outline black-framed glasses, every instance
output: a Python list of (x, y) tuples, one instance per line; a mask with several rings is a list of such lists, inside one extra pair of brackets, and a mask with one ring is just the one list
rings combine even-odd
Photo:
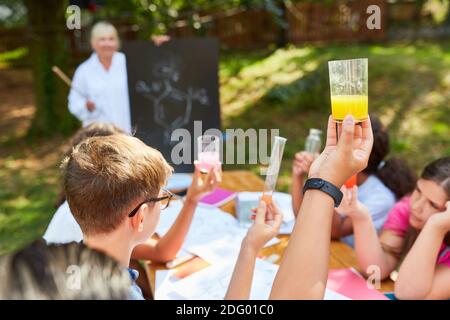
[(161, 202), (162, 210), (166, 209), (169, 205), (170, 204), (170, 200), (173, 198), (174, 194), (168, 190), (164, 189), (161, 190), (166, 194), (163, 196), (154, 198), (150, 198), (141, 202), (129, 213), (128, 217), (133, 217), (144, 203), (155, 202)]

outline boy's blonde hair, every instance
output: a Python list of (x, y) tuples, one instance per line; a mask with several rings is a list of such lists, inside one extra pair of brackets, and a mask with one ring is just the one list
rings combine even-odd
[[(127, 134), (123, 130), (110, 123), (94, 122), (85, 127), (81, 128), (73, 135), (68, 144), (64, 153), (64, 158), (70, 155), (74, 147), (82, 141), (90, 137), (99, 136), (108, 136), (114, 134)], [(66, 200), (64, 190), (61, 190), (55, 202), (55, 208), (59, 208)]]
[(64, 189), (69, 206), (76, 220), (79, 224), (84, 234), (91, 235), (113, 232), (123, 221), (133, 205), (147, 197), (153, 197), (157, 196), (161, 188), (165, 183), (172, 171), (172, 167), (168, 164), (160, 152), (146, 145), (137, 138), (121, 134), (89, 138), (83, 141), (75, 147), (70, 155), (62, 162)]

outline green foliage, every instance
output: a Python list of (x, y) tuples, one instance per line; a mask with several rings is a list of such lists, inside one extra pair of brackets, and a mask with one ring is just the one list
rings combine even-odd
[(38, 2), (30, 0), (26, 0), (31, 38), (30, 49), (30, 56), (32, 60), (33, 75), (34, 81), (34, 92), (36, 107), (36, 112), (29, 133), (29, 138), (34, 138), (38, 136), (51, 136), (59, 133), (68, 134), (74, 131), (78, 124), (77, 122), (67, 109), (67, 99), (68, 87), (53, 75), (52, 66), (56, 65), (64, 69), (67, 63), (68, 49), (64, 35), (64, 30), (60, 25), (65, 25), (64, 14), (67, 2), (59, 0), (47, 0)]
[(48, 141), (42, 140), (30, 146), (25, 140), (16, 141), (16, 145), (8, 146), (1, 145), (0, 170), (0, 255), (17, 249), (42, 236), (55, 210), (53, 205), (59, 190), (59, 151), (55, 152), (63, 140), (58, 137)]
[(15, 27), (20, 27), (25, 25), (27, 20), (26, 17), (26, 9), (23, 1), (17, 0), (2, 0), (0, 4), (0, 27), (10, 28)]
[(50, 172), (36, 172), (32, 174), (23, 174), (23, 172), (9, 172), (5, 173), (6, 168), (1, 168), (0, 173), (0, 204), (0, 255), (15, 250), (36, 239), (42, 237), (43, 233), (55, 210), (52, 204), (56, 196), (54, 184), (50, 186), (46, 180)]
[(182, 0), (109, 0), (106, 6), (102, 7), (96, 15), (96, 19), (101, 19), (122, 18), (131, 23), (138, 25), (144, 38), (152, 34), (165, 34), (175, 21), (184, 20), (199, 34), (204, 34), (208, 28), (209, 24), (201, 19), (201, 15), (207, 12), (220, 12), (237, 8), (263, 8), (272, 14), (275, 22), (283, 28), (288, 27), (279, 4), (291, 2), (284, 0), (192, 0), (190, 1)]
[(29, 49), (26, 47), (20, 47), (13, 50), (0, 53), (0, 68), (6, 66), (14, 66), (18, 64), (27, 57), (29, 53)]

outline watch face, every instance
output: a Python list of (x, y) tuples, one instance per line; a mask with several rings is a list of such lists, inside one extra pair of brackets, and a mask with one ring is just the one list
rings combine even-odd
[(316, 179), (318, 180), (313, 181), (312, 186), (315, 188), (320, 188), (324, 185), (324, 181), (320, 179)]

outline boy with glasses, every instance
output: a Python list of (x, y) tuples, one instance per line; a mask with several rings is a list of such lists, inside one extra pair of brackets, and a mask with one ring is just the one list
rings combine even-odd
[[(140, 253), (133, 250), (149, 240), (159, 221), (159, 216), (163, 208), (167, 207), (173, 195), (162, 188), (173, 170), (163, 157), (160, 152), (146, 145), (136, 138), (121, 134), (116, 135), (88, 138), (77, 145), (62, 164), (64, 185), (64, 191), (70, 208), (83, 233), (84, 243), (90, 247), (103, 252), (117, 260), (124, 267), (128, 267), (132, 251), (134, 257)], [(198, 181), (188, 192), (184, 209), (193, 211), (200, 197), (207, 191), (212, 191), (220, 179), (220, 172), (216, 169), (209, 173), (207, 177), (199, 182), (200, 174), (197, 169), (193, 179)], [(192, 215), (180, 215), (181, 222), (176, 223), (179, 227), (173, 228), (168, 232), (184, 234), (188, 231)], [(136, 271), (128, 269), (134, 284), (129, 296), (134, 299), (142, 299), (142, 292), (134, 282), (138, 275)], [(182, 244), (184, 237), (175, 235), (170, 240)]]

